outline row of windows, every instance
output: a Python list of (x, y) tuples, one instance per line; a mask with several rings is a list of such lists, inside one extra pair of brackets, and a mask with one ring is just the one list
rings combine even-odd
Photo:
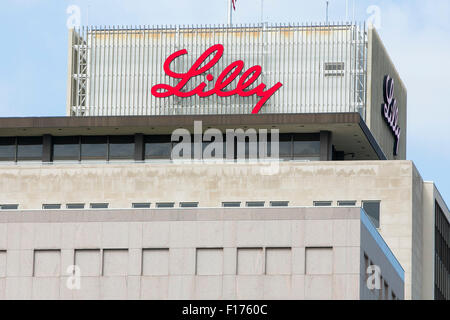
[(450, 300), (450, 224), (441, 208), (437, 202), (435, 202), (435, 300)]
[[(149, 202), (141, 202), (137, 203), (132, 203), (132, 208), (138, 209), (142, 209), (151, 208), (152, 204)], [(175, 202), (157, 202), (155, 205), (156, 208), (175, 208)], [(85, 204), (83, 203), (66, 203), (66, 209), (85, 209)], [(110, 205), (107, 203), (90, 203), (89, 208), (94, 209), (107, 209)], [(41, 209), (48, 210), (56, 210), (62, 208), (62, 204), (43, 204)], [(245, 203), (247, 207), (265, 207), (265, 201), (250, 201)], [(0, 204), (0, 210), (17, 210), (20, 206), (17, 204)], [(180, 208), (194, 208), (198, 207), (198, 202), (180, 202), (179, 205)], [(275, 207), (287, 207), (289, 202), (287, 201), (270, 201), (270, 206)], [(241, 207), (241, 202), (223, 202), (221, 207)]]
[(43, 148), (43, 137), (2, 137), (0, 140), (0, 161), (17, 161), (38, 160), (42, 160)]
[[(362, 206), (369, 218), (376, 228), (380, 228), (380, 201), (362, 201)], [(333, 201), (315, 201), (313, 206), (324, 207), (331, 206), (333, 205)], [(356, 206), (356, 201), (337, 201), (338, 206)]]
[[(377, 228), (379, 228), (380, 205), (380, 201), (362, 201), (362, 206)], [(245, 207), (266, 207), (266, 202), (264, 201), (245, 201)], [(289, 207), (289, 201), (269, 201), (269, 207)], [(238, 207), (242, 207), (242, 202), (238, 201), (231, 201), (227, 202), (222, 202), (222, 207), (229, 208)], [(149, 202), (139, 202), (137, 203), (132, 203), (132, 208), (140, 209), (151, 208), (152, 204)], [(156, 208), (175, 208), (175, 202), (157, 202), (155, 205)], [(83, 203), (66, 203), (66, 209), (85, 209), (85, 204)], [(109, 203), (90, 203), (89, 208), (94, 209), (106, 209), (109, 207)], [(0, 210), (17, 210), (20, 206), (17, 204), (0, 204)], [(193, 208), (198, 207), (198, 202), (180, 202), (178, 207), (185, 208)], [(316, 207), (325, 207), (333, 205), (333, 201), (314, 201), (313, 205)], [(43, 204), (41, 208), (47, 210), (52, 209), (62, 209), (62, 204)], [(357, 201), (337, 201), (338, 206), (356, 206)]]
[[(128, 160), (135, 159), (135, 136), (80, 136), (52, 137), (52, 143), (51, 160), (56, 161), (69, 160), (73, 161), (92, 160)], [(312, 160), (320, 160), (320, 142), (317, 134), (280, 134), (279, 140), (279, 158), (287, 160), (301, 159)], [(0, 137), (0, 161), (37, 161), (43, 159), (43, 137)], [(177, 142), (171, 142), (171, 135), (157, 135), (153, 136), (144, 136), (144, 159), (171, 159), (172, 149)], [(254, 158), (259, 156), (259, 150), (256, 150), (256, 155), (250, 153), (248, 140), (245, 144), (245, 152), (246, 158)], [(232, 152), (232, 159), (237, 157), (238, 151), (235, 143)], [(223, 151), (224, 159), (226, 156), (226, 136), (224, 136)], [(202, 142), (202, 155), (209, 143), (211, 142)], [(267, 156), (271, 155), (270, 142), (266, 152)], [(191, 155), (195, 149), (191, 146)], [(215, 150), (211, 155), (215, 158)]]

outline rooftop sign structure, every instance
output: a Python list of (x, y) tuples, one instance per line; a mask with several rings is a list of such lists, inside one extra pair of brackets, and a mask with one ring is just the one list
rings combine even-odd
[[(367, 32), (364, 26), (352, 24), (286, 25), (234, 25), (228, 26), (165, 26), (130, 28), (126, 27), (99, 28), (91, 27), (71, 31), (69, 42), (69, 78), (67, 114), (73, 116), (164, 115), (235, 114), (268, 113), (327, 113), (358, 112), (365, 119), (367, 71)], [(202, 76), (191, 67), (202, 61), (210, 67), (201, 70), (209, 73)], [(165, 96), (166, 90), (151, 90), (155, 87), (161, 89), (178, 88)], [(187, 82), (186, 75), (193, 75)], [(244, 71), (244, 63), (250, 68)], [(216, 63), (208, 63), (212, 58)], [(178, 84), (185, 82), (183, 88)], [(170, 68), (165, 67), (169, 61)]]

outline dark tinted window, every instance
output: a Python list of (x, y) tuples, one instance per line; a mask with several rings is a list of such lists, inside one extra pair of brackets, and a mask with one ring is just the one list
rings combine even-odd
[(18, 204), (2, 204), (1, 206), (0, 204), (0, 209), (3, 210), (17, 210), (18, 208)]
[(320, 154), (320, 141), (294, 141), (294, 157), (302, 156), (306, 157), (310, 157), (319, 156)]
[(53, 137), (53, 160), (79, 160), (80, 154), (79, 136), (72, 136), (70, 137)]
[[(208, 152), (206, 155), (205, 152), (206, 147), (215, 142), (214, 138), (212, 142), (208, 141), (202, 142), (202, 155), (203, 159), (210, 159), (212, 158), (217, 159), (219, 154), (219, 152), (216, 156), (216, 149), (213, 150), (211, 155), (209, 151)], [(222, 157), (219, 159), (226, 158), (226, 142), (224, 141), (220, 142), (217, 142), (217, 148), (220, 149), (221, 147), (222, 151)], [(234, 158), (234, 151), (233, 153), (232, 152)]]
[(109, 159), (134, 159), (134, 153), (135, 147), (134, 140), (134, 136), (109, 136)]
[(79, 203), (75, 204), (76, 203), (72, 204), (67, 204), (66, 207), (68, 209), (84, 209), (85, 204)]
[(132, 208), (150, 208), (151, 204), (149, 203), (133, 203), (132, 206)]
[(368, 216), (377, 229), (380, 225), (380, 202), (378, 201), (363, 201), (362, 206)]
[[(245, 144), (245, 158), (248, 159), (257, 159), (259, 156), (259, 150), (258, 141), (256, 141), (256, 143), (252, 145), (248, 139), (246, 139)], [(250, 153), (250, 150), (250, 146), (252, 146), (252, 149)]]
[(246, 206), (249, 207), (264, 207), (264, 201), (248, 201), (250, 202), (246, 202)]
[(61, 208), (61, 204), (43, 204), (43, 206), (42, 206), (44, 210), (48, 210), (59, 209)]
[(435, 254), (434, 261), (436, 278), (435, 276), (435, 300), (450, 300), (450, 224), (444, 212), (437, 201), (435, 201)]
[(172, 208), (174, 207), (174, 203), (172, 202), (167, 202), (163, 203), (157, 203), (156, 206), (158, 208)]
[(18, 141), (17, 158), (19, 160), (42, 160), (42, 137), (18, 137)]
[(223, 202), (222, 205), (224, 207), (240, 207), (241, 203), (239, 202)]
[(162, 136), (145, 136), (145, 159), (170, 159), (171, 153), (172, 148), (171, 137), (167, 135)]
[[(291, 159), (292, 157), (292, 145), (291, 136), (289, 135), (280, 135), (279, 140), (279, 157), (282, 159)], [(271, 143), (276, 143), (275, 141)]]
[(91, 209), (107, 209), (108, 207), (108, 203), (91, 203), (90, 206)]
[(107, 156), (107, 137), (103, 136), (87, 136), (81, 138), (81, 160), (106, 160)]
[(338, 206), (356, 206), (356, 201), (338, 201)]
[(15, 161), (15, 151), (16, 153), (15, 138), (13, 137), (4, 137), (0, 138), (0, 161)]
[(270, 204), (273, 207), (287, 207), (289, 203), (288, 201), (271, 201)]
[(332, 206), (332, 201), (315, 201), (314, 204), (314, 206), (319, 207)]
[(198, 202), (181, 202), (180, 205), (180, 207), (185, 208), (191, 208), (198, 207)]

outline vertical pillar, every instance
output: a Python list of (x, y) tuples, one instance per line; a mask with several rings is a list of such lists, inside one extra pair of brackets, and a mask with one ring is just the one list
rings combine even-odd
[(43, 147), (42, 158), (42, 162), (52, 162), (52, 136), (49, 134), (44, 134), (43, 137)]
[(135, 158), (134, 156), (135, 161), (143, 161), (145, 160), (144, 139), (144, 135), (141, 133), (136, 133), (135, 136)]
[(331, 136), (331, 132), (329, 131), (321, 131), (320, 134), (320, 161), (331, 161), (332, 159), (332, 149)]

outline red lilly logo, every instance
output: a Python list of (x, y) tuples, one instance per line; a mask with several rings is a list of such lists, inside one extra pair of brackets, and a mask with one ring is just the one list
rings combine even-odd
[[(215, 81), (214, 87), (210, 90), (204, 91), (207, 85), (207, 82), (201, 82), (197, 87), (190, 91), (181, 91), (191, 79), (205, 73), (218, 63), (222, 56), (225, 48), (220, 43), (212, 46), (203, 53), (186, 73), (176, 73), (170, 69), (170, 64), (177, 58), (188, 53), (186, 49), (178, 51), (169, 56), (164, 63), (163, 67), (166, 74), (173, 78), (180, 79), (177, 85), (173, 87), (167, 84), (158, 84), (153, 86), (151, 90), (152, 95), (159, 98), (165, 98), (174, 95), (178, 97), (190, 97), (196, 95), (200, 97), (208, 97), (212, 95), (216, 95), (220, 97), (229, 97), (235, 95), (242, 97), (247, 97), (255, 95), (261, 98), (254, 107), (252, 111), (253, 114), (258, 113), (261, 108), (282, 85), (280, 82), (265, 91), (266, 85), (262, 83), (251, 89), (247, 89), (260, 77), (262, 70), (261, 66), (257, 65), (251, 67), (243, 73), (234, 89), (227, 88), (238, 76), (244, 68), (244, 62), (241, 60), (234, 61), (222, 71)], [(206, 80), (211, 83), (215, 77), (211, 74), (206, 74)], [(213, 55), (209, 62), (203, 63), (212, 55)]]

